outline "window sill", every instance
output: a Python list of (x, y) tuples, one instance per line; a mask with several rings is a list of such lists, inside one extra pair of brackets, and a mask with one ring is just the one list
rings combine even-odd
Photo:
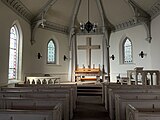
[(120, 65), (136, 65), (136, 63), (120, 63)]
[(20, 80), (8, 80), (8, 84), (13, 84), (21, 82)]
[(47, 63), (48, 66), (60, 66), (62, 65), (58, 64)]

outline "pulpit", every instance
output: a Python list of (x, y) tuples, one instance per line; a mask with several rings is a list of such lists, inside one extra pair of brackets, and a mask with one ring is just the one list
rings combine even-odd
[(77, 68), (77, 70), (75, 72), (76, 81), (78, 82), (79, 81), (100, 81), (100, 79), (101, 73), (100, 68)]

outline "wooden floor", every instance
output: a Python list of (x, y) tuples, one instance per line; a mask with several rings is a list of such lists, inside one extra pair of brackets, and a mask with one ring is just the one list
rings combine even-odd
[(73, 120), (110, 120), (108, 114), (105, 109), (101, 102), (101, 97), (99, 96), (78, 96), (77, 107), (76, 112), (75, 112)]

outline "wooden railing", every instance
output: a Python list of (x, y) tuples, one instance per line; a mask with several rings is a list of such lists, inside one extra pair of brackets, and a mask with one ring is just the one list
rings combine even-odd
[(159, 77), (159, 71), (157, 70), (127, 70), (127, 77), (129, 78), (128, 83), (130, 85), (131, 85), (133, 81), (133, 84), (138, 85), (158, 85), (160, 84)]
[(60, 84), (60, 78), (56, 77), (26, 77), (25, 80), (25, 82), (23, 83), (28, 84), (53, 84), (57, 83)]

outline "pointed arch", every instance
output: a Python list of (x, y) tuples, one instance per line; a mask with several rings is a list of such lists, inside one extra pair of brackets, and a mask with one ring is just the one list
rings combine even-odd
[(50, 64), (56, 64), (57, 54), (57, 49), (55, 41), (52, 39), (50, 39), (47, 44), (47, 63)]
[(122, 61), (123, 59), (123, 64), (132, 63), (133, 63), (133, 47), (131, 39), (130, 39), (127, 37), (123, 40), (122, 45), (122, 54), (123, 58)]
[(9, 58), (8, 73), (8, 79), (10, 83), (10, 80), (20, 80), (22, 76), (21, 77), (22, 73), (21, 74), (22, 70), (22, 37), (23, 39), (22, 34), (22, 30), (20, 25), (18, 21), (14, 21), (11, 27), (9, 32), (10, 32), (9, 48)]

